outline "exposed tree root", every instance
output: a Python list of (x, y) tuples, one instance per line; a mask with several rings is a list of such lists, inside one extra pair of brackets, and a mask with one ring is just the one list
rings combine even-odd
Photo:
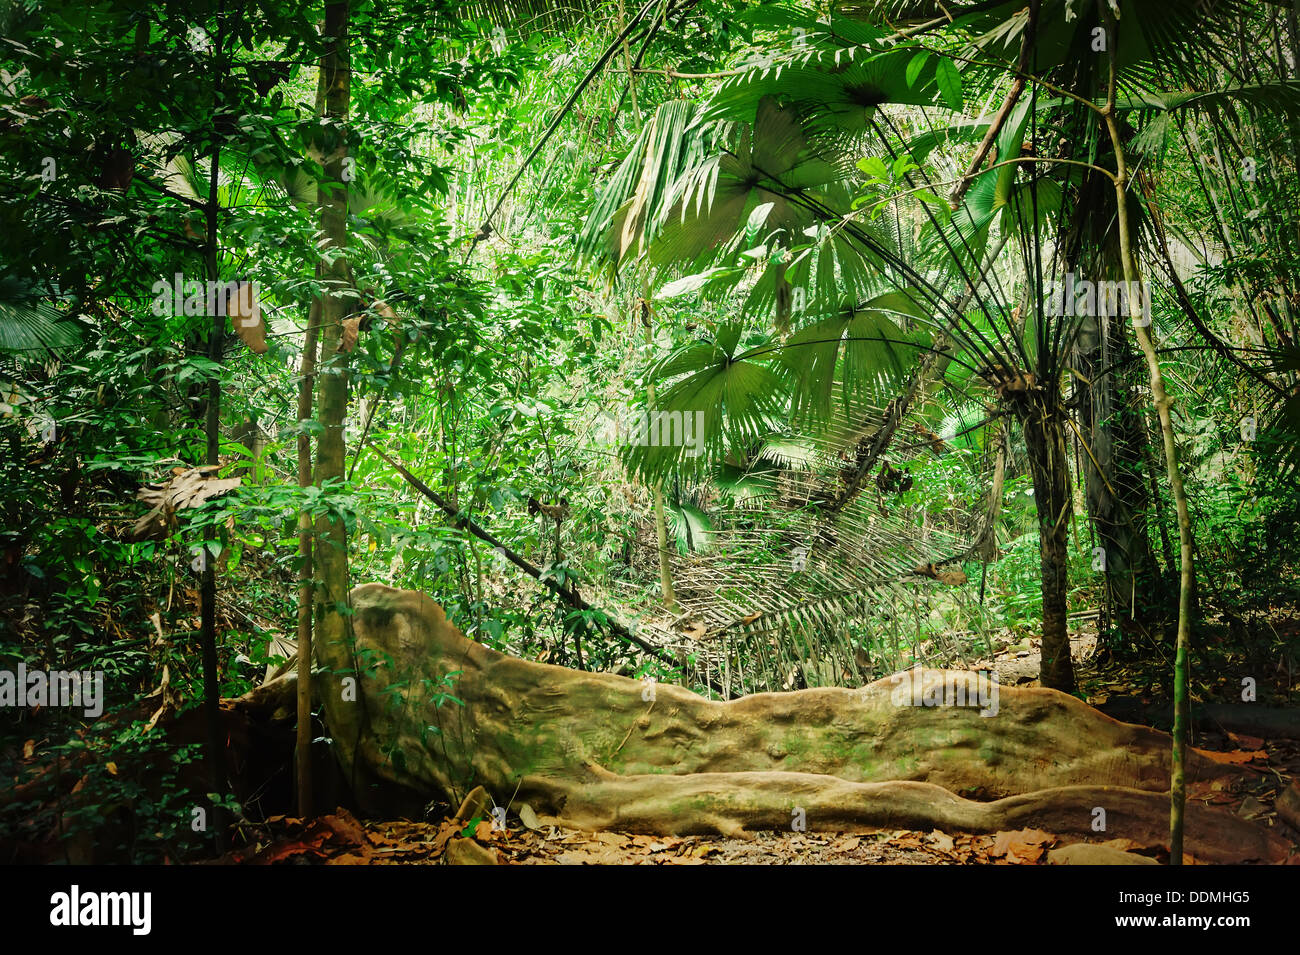
[[(985, 803), (964, 799), (935, 784), (916, 782), (859, 783), (801, 773), (699, 773), (681, 776), (648, 775), (577, 782), (525, 777), (516, 798), (543, 812), (542, 821), (593, 830), (608, 829), (659, 834), (738, 834), (746, 830), (789, 830), (798, 813), (810, 830), (855, 831), (876, 827), (989, 833), (1030, 828), (1082, 839), (1126, 838), (1145, 846), (1162, 846), (1168, 842), (1169, 794), (1105, 786), (1073, 786), (1037, 791)], [(1287, 857), (1288, 844), (1263, 828), (1220, 811), (1189, 804), (1187, 816), (1186, 850), (1200, 861), (1232, 864), (1251, 861), (1279, 862)], [(1096, 809), (1104, 810), (1105, 832), (1095, 832)]]
[[(1125, 837), (1155, 845), (1164, 841), (1168, 815), (1169, 737), (1161, 732), (1115, 721), (1074, 698), (1048, 689), (1001, 687), (980, 699), (976, 674), (917, 670), (915, 688), (895, 676), (860, 689), (815, 689), (714, 703), (681, 688), (517, 660), (465, 639), (428, 596), (367, 584), (351, 594), (356, 655), (339, 643), (317, 646), (319, 660), (333, 673), (320, 688), (335, 747), (362, 804), (380, 805), (395, 790), (459, 800), (473, 785), (484, 785), (501, 806), (516, 797), (569, 826), (677, 834), (789, 827), (796, 807), (805, 810), (809, 828), (932, 827), (979, 832), (1031, 826), (1061, 833), (1093, 835), (1094, 806), (1106, 810), (1105, 838)], [(1225, 814), (1202, 809), (1191, 815), (1189, 851), (1209, 861), (1279, 858), (1286, 850), (1261, 829)], [(1194, 755), (1188, 770), (1193, 779), (1224, 775), (1231, 770)]]

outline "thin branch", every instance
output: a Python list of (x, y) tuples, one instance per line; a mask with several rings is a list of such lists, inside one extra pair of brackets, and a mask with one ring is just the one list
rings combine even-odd
[[(570, 606), (581, 611), (600, 611), (579, 595), (574, 589), (562, 586), (544, 574), (543, 570), (513, 551), (471, 519), (462, 515), (461, 511), (370, 442), (366, 445), (416, 490), (432, 502), (448, 516), (454, 526), (467, 531), (501, 553), (513, 564), (535, 579)], [(672, 666), (678, 666), (678, 661), (662, 648), (648, 642), (634, 634), (618, 620), (602, 612), (611, 632), (626, 642), (634, 645), (660, 661)], [(720, 691), (720, 687), (710, 684), (712, 689)]]

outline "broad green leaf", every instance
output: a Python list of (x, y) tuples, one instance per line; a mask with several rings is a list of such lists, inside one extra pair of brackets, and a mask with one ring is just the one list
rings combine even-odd
[(940, 58), (937, 63), (936, 70), (936, 83), (945, 102), (952, 110), (959, 112), (963, 109), (963, 99), (961, 77), (956, 67), (951, 60)]

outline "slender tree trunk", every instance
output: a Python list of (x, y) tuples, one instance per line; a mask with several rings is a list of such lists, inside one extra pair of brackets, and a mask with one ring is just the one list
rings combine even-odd
[[(347, 190), (343, 178), (350, 91), (350, 71), (348, 26), (349, 6), (347, 2), (326, 3), (322, 70), (325, 89), (324, 129), (324, 178), (317, 188), (323, 246), (329, 258), (320, 266), (326, 290), (320, 301), (320, 352), (318, 412), (321, 429), (317, 444), (315, 483), (317, 487), (344, 477), (345, 438), (344, 426), (348, 397), (348, 354), (342, 350), (343, 322), (350, 308), (345, 292), (349, 275), (344, 255), (347, 245)], [(346, 607), (349, 592), (346, 526), (341, 516), (325, 515), (317, 519), (313, 562), (320, 583), (315, 595), (315, 655), (330, 659), (345, 651), (349, 628)]]
[[(314, 572), (314, 537), (312, 519), (306, 511), (299, 511), (299, 553), (300, 561), (297, 617), (296, 688), (297, 720), (295, 750), (295, 763), (298, 813), (302, 819), (313, 815), (313, 785), (311, 775), (312, 632), (315, 589)], [(297, 477), (300, 490), (314, 485), (311, 437), (306, 425), (312, 418), (318, 344), (323, 301), (316, 298), (309, 307), (301, 359), (297, 406), (299, 429), (297, 440)], [(318, 74), (315, 115), (326, 116), (327, 72), (323, 61)], [(319, 279), (323, 270), (318, 266), (315, 273)]]
[[(662, 491), (662, 481), (657, 481), (653, 489), (654, 514), (659, 556), (659, 564), (663, 604), (671, 610), (677, 607), (672, 577), (670, 555), (668, 548), (664, 502)], [(653, 386), (651, 386), (651, 402), (653, 402)]]
[(1040, 682), (1042, 686), (1070, 693), (1076, 690), (1070, 650), (1067, 613), (1068, 579), (1068, 534), (1071, 503), (1070, 478), (1063, 418), (1058, 403), (1032, 393), (1015, 401), (1023, 428), (1039, 526), (1042, 610), (1042, 630)]
[[(1194, 587), (1194, 542), (1188, 503), (1178, 462), (1171, 415), (1172, 400), (1166, 391), (1153, 340), (1147, 328), (1141, 324), (1142, 316), (1139, 311), (1133, 316), (1139, 345), (1145, 356), (1150, 374), (1153, 401), (1158, 413), (1168, 476), (1176, 508), (1180, 542), (1180, 592), (1174, 682), (1174, 714), (1171, 792), (1171, 833), (1170, 864), (1180, 865), (1182, 861), (1186, 753), (1188, 740), (1189, 694), (1188, 658)], [(1120, 216), (1122, 240), (1125, 247), (1125, 282), (1135, 282), (1136, 269), (1131, 260), (1126, 210)], [(1122, 184), (1117, 186), (1118, 196), (1122, 209), (1124, 193)]]
[[(225, 793), (224, 753), (220, 725), (220, 685), (216, 644), (216, 588), (215, 559), (204, 544), (200, 574), (200, 644), (202, 661), (209, 770), (209, 783), (213, 794)], [(206, 417), (205, 423), (206, 441), (205, 465), (219, 465), (221, 381), (218, 374), (213, 370), (207, 384)], [(212, 316), (208, 342), (208, 359), (218, 364), (222, 357), (225, 317), (218, 308), (219, 314)], [(218, 854), (224, 850), (224, 822), (222, 810), (214, 806), (213, 819)], [(215, 248), (209, 247), (210, 263), (207, 270), (211, 281), (215, 281)], [(219, 157), (214, 153), (212, 163), (215, 171)]]
[[(628, 90), (630, 94), (632, 112), (638, 134), (641, 129), (641, 119), (639, 109), (635, 74), (628, 41), (625, 35), (623, 42), (622, 49), (624, 64), (628, 77)], [(626, 16), (623, 0), (618, 1), (618, 28), (621, 34), (624, 30)]]
[[(1186, 755), (1188, 735), (1189, 680), (1188, 659), (1194, 585), (1194, 541), (1188, 503), (1178, 461), (1171, 414), (1172, 401), (1167, 393), (1153, 339), (1141, 310), (1141, 296), (1127, 295), (1131, 316), (1139, 344), (1148, 365), (1153, 403), (1159, 418), (1168, 477), (1176, 508), (1180, 541), (1180, 593), (1175, 664), (1173, 747), (1171, 765), (1170, 865), (1182, 865), (1186, 788)], [(1106, 107), (1103, 114), (1116, 159), (1115, 194), (1122, 263), (1127, 288), (1134, 288), (1138, 278), (1130, 230), (1127, 189), (1129, 176), (1115, 109), (1116, 65), (1113, 43), (1110, 52), (1110, 81)], [(1108, 25), (1113, 33), (1117, 24), (1108, 14)]]
[[(662, 490), (662, 480), (658, 480), (652, 489), (655, 525), (658, 548), (658, 555), (663, 605), (672, 610), (676, 610), (677, 605), (673, 583), (670, 556), (668, 548), (664, 502)], [(648, 299), (643, 297), (641, 307), (642, 317), (645, 324), (647, 341), (653, 343), (653, 333), (650, 321), (651, 311), (647, 303)], [(652, 381), (647, 386), (648, 405), (653, 415), (655, 402), (655, 389)], [(643, 292), (648, 298), (648, 289)]]
[[(299, 516), (299, 546), (300, 562), (297, 625), (297, 719), (296, 752), (297, 801), (299, 817), (306, 818), (312, 815), (311, 747), (312, 731), (311, 702), (311, 649), (313, 593), (313, 547), (312, 522), (309, 514), (303, 510)], [(322, 303), (315, 301), (309, 310), (300, 369), (298, 400), (297, 472), (299, 488), (311, 487), (313, 477), (311, 440), (306, 428), (312, 414), (317, 342)]]
[[(217, 651), (216, 592), (215, 559), (205, 546), (202, 555), (200, 593), (200, 641), (203, 675), (210, 791), (220, 799), (227, 790), (220, 710), (220, 682)], [(219, 201), (220, 144), (210, 154), (209, 186), (205, 204), (205, 275), (210, 284), (219, 279), (218, 253), (220, 208)], [(208, 379), (205, 415), (205, 465), (219, 465), (221, 402), (221, 378), (214, 370)], [(226, 315), (225, 307), (216, 307), (212, 316), (208, 340), (208, 357), (215, 365), (222, 361)], [(215, 53), (216, 71), (214, 105), (219, 107), (224, 86), (224, 71), (222, 38), (218, 19)], [(225, 812), (218, 804), (211, 808), (215, 847), (218, 854), (225, 851)], [(212, 302), (215, 297), (207, 295), (206, 300)]]

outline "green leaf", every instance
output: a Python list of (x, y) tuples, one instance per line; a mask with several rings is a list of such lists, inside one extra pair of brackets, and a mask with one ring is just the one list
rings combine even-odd
[(697, 506), (686, 503), (673, 503), (667, 514), (679, 553), (704, 552), (708, 550), (715, 535), (715, 529), (707, 514)]
[(708, 269), (702, 272), (686, 276), (664, 285), (656, 295), (655, 299), (669, 299), (699, 290), (715, 282), (729, 278), (738, 278), (744, 275), (744, 270), (727, 267), (718, 267)]
[(916, 54), (908, 64), (905, 73), (906, 84), (910, 87), (914, 86), (930, 55), (929, 51), (921, 51)]
[(956, 67), (950, 60), (940, 59), (937, 64), (936, 73), (936, 81), (945, 103), (952, 109), (959, 112), (963, 109), (963, 99), (961, 77)]
[(69, 351), (81, 342), (82, 328), (76, 321), (64, 318), (58, 311), (44, 304), (23, 304), (16, 302), (0, 301), (0, 352), (47, 352), (56, 353)]

